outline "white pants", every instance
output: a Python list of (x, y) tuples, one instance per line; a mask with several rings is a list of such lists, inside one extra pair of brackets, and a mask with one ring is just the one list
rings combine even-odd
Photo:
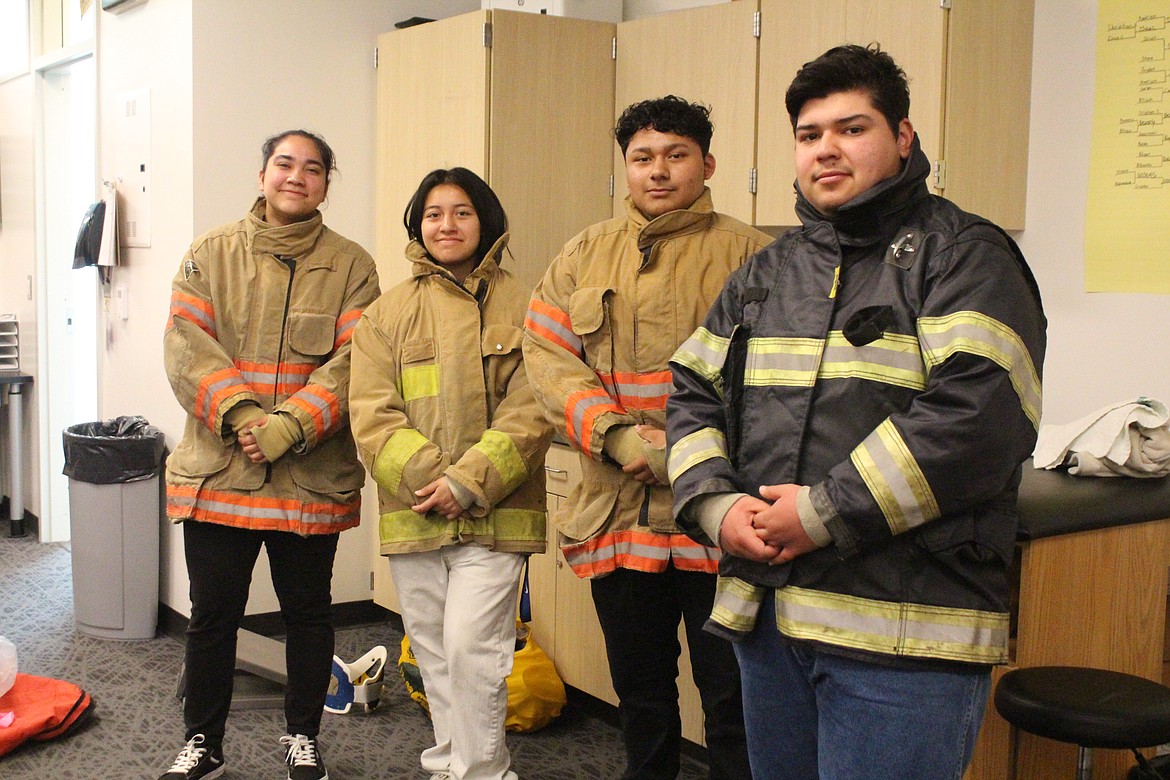
[(430, 709), (436, 744), (422, 753), (420, 763), (427, 772), (449, 775), (454, 780), (516, 780), (505, 741), (504, 723), (507, 711), (506, 678), (512, 670), (516, 640), (515, 621), (518, 585), (524, 559), (520, 554), (495, 552), (475, 544), (461, 544), (430, 552), (389, 555), (391, 574), (400, 600), (404, 626), (419, 664)]

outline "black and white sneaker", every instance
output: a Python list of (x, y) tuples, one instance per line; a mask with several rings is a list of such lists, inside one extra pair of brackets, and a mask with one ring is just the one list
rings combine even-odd
[(199, 733), (190, 739), (179, 753), (170, 769), (160, 776), (159, 780), (211, 780), (225, 774), (225, 765), (221, 747), (207, 747), (205, 737)]
[(329, 776), (315, 739), (298, 734), (281, 736), (280, 742), (287, 747), (285, 762), (288, 767), (288, 780), (328, 780)]

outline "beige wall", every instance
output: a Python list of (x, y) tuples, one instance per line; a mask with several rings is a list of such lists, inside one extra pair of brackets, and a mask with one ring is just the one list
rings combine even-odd
[[(166, 315), (170, 279), (184, 250), (196, 234), (240, 215), (254, 196), (259, 144), (265, 135), (295, 123), (322, 132), (337, 151), (342, 174), (334, 183), (325, 213), (328, 224), (371, 249), (373, 244), (374, 74), (369, 62), (375, 36), (409, 15), (445, 16), (479, 8), (478, 0), (425, 1), (351, 0), (341, 3), (312, 0), (202, 0), (194, 6), (183, 0), (152, 0), (120, 15), (100, 15), (99, 87), (101, 100), (99, 174), (110, 175), (113, 162), (113, 96), (131, 89), (150, 88), (152, 106), (152, 247), (131, 250), (117, 276), (131, 294), (130, 319), (113, 324), (113, 344), (102, 356), (101, 415), (142, 414), (164, 430), (173, 446), (182, 430), (182, 415), (161, 372), (161, 331)], [(1004, 142), (1030, 142), (1028, 228), (1018, 238), (1039, 279), (1050, 321), (1045, 390), (1045, 421), (1066, 422), (1104, 403), (1142, 394), (1170, 400), (1170, 364), (1147, 347), (1166, 343), (1170, 328), (1165, 296), (1083, 293), (1083, 238), (1090, 125), (1096, 3), (1091, 0), (1037, 0), (1031, 136)], [(24, 371), (36, 373), (36, 311), (26, 295), (25, 277), (35, 274), (34, 78), (25, 76), (0, 84), (0, 312), (16, 312), (22, 322)], [(373, 502), (368, 496), (365, 528), (344, 534), (333, 588), (337, 602), (368, 598), (370, 554)], [(162, 601), (185, 613), (186, 579), (178, 533), (167, 526), (164, 533)], [(25, 497), (29, 511), (40, 513), (35, 388), (26, 409)], [(626, 18), (696, 5), (706, 0), (625, 0)], [(259, 577), (251, 611), (272, 611), (276, 604), (264, 577)]]

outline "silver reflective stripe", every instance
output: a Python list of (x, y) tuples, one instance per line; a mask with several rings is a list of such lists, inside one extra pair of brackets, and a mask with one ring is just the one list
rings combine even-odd
[(1007, 661), (1009, 619), (1007, 614), (959, 608), (889, 602), (787, 586), (775, 592), (777, 629), (788, 636), (890, 655), (990, 664)]
[(701, 326), (681, 345), (672, 357), (671, 361), (689, 369), (708, 381), (718, 384), (719, 375), (726, 360), (730, 339), (715, 335)]
[(851, 459), (883, 513), (891, 532), (897, 535), (940, 516), (940, 511), (932, 490), (915, 459), (896, 428), (887, 418), (851, 454)]
[(671, 447), (668, 454), (668, 474), (672, 484), (684, 473), (698, 464), (714, 458), (728, 459), (725, 436), (720, 430), (713, 428), (703, 428), (682, 438)]
[(759, 608), (765, 594), (765, 589), (740, 579), (720, 576), (717, 582), (717, 589), (710, 619), (735, 633), (748, 633), (754, 628), (759, 612)]
[(298, 391), (289, 400), (296, 399), (303, 403), (319, 410), (323, 430), (327, 431), (331, 430), (335, 424), (330, 403), (324, 399), (311, 392), (303, 391)]
[(1030, 354), (1019, 336), (1010, 328), (992, 317), (974, 311), (962, 311), (939, 317), (924, 317), (919, 320), (918, 327), (924, 358), (928, 369), (941, 364), (953, 354), (961, 352), (982, 356), (998, 364), (1007, 371), (1025, 414), (1038, 429), (1042, 405), (1041, 383)]
[(780, 386), (811, 387), (815, 384), (818, 368), (826, 342), (816, 339), (778, 337), (774, 338), (749, 338), (744, 382), (745, 386)]
[(925, 388), (925, 368), (917, 337), (900, 334), (884, 334), (874, 342), (858, 347), (851, 345), (841, 331), (833, 331), (829, 336), (817, 377), (826, 379), (845, 378), (855, 378), (881, 382), (920, 391)]
[(556, 320), (529, 307), (527, 314), (529, 320), (557, 336), (579, 355), (583, 352), (583, 340), (571, 330)]

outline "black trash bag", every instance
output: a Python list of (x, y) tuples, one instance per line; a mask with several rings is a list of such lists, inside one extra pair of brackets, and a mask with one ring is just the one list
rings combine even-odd
[(157, 475), (165, 455), (165, 437), (161, 430), (151, 425), (142, 416), (121, 416), (110, 420), (78, 424), (69, 427), (62, 433), (65, 459), (63, 474), (72, 479), (93, 484), (111, 484), (128, 482)]

